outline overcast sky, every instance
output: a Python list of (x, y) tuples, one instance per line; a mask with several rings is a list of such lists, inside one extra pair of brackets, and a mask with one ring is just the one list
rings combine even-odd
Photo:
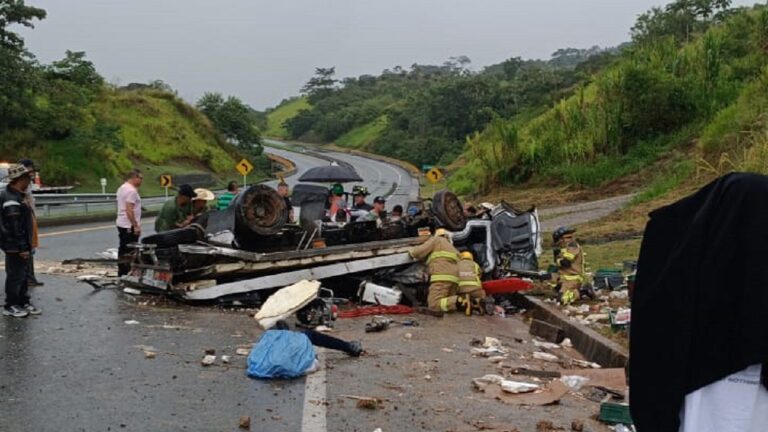
[(23, 32), (29, 49), (44, 63), (61, 58), (65, 50), (85, 51), (107, 81), (122, 84), (160, 79), (167, 82), (187, 100), (194, 101), (207, 90), (237, 96), (258, 109), (274, 106), (284, 98), (295, 95), (317, 67), (335, 66), (340, 77), (379, 73), (398, 64), (406, 68), (414, 63), (439, 65), (450, 56), (468, 55), (475, 69), (515, 56), (527, 58), (547, 58), (556, 49), (566, 47), (614, 46), (629, 39), (629, 30), (638, 15), (653, 6), (663, 4), (662, 0), (253, 0), (26, 0), (30, 4), (47, 9), (48, 18), (37, 24), (34, 30)]

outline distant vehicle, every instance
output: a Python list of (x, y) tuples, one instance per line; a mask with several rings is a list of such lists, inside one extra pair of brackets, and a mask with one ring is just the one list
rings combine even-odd
[[(74, 188), (72, 186), (43, 186), (42, 183), (41, 176), (36, 172), (32, 187), (33, 193), (65, 193)], [(8, 169), (11, 163), (5, 162), (0, 162), (0, 188), (5, 188), (8, 183)]]

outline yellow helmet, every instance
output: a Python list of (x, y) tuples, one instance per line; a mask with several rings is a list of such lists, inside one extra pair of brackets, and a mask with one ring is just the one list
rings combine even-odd
[(467, 251), (462, 251), (460, 255), (461, 259), (473, 260), (473, 256), (471, 252)]
[(437, 237), (448, 237), (448, 233), (446, 229), (443, 228), (439, 228), (435, 230), (434, 236)]

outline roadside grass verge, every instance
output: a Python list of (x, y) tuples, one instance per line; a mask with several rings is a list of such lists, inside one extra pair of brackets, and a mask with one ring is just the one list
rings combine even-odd
[(267, 113), (267, 129), (263, 132), (266, 137), (287, 138), (288, 134), (283, 125), (285, 121), (295, 116), (303, 109), (311, 109), (311, 106), (305, 97), (300, 97), (285, 102)]

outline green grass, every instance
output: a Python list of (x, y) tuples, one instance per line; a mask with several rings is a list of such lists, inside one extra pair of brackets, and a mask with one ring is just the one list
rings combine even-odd
[(365, 148), (380, 136), (386, 127), (388, 121), (386, 116), (384, 115), (371, 122), (355, 128), (338, 138), (335, 143), (340, 146), (345, 147), (359, 149)]
[(267, 128), (263, 135), (268, 137), (281, 138), (287, 138), (288, 134), (283, 125), (285, 121), (297, 115), (300, 110), (305, 109), (311, 109), (311, 106), (305, 97), (293, 99), (278, 106), (267, 114)]

